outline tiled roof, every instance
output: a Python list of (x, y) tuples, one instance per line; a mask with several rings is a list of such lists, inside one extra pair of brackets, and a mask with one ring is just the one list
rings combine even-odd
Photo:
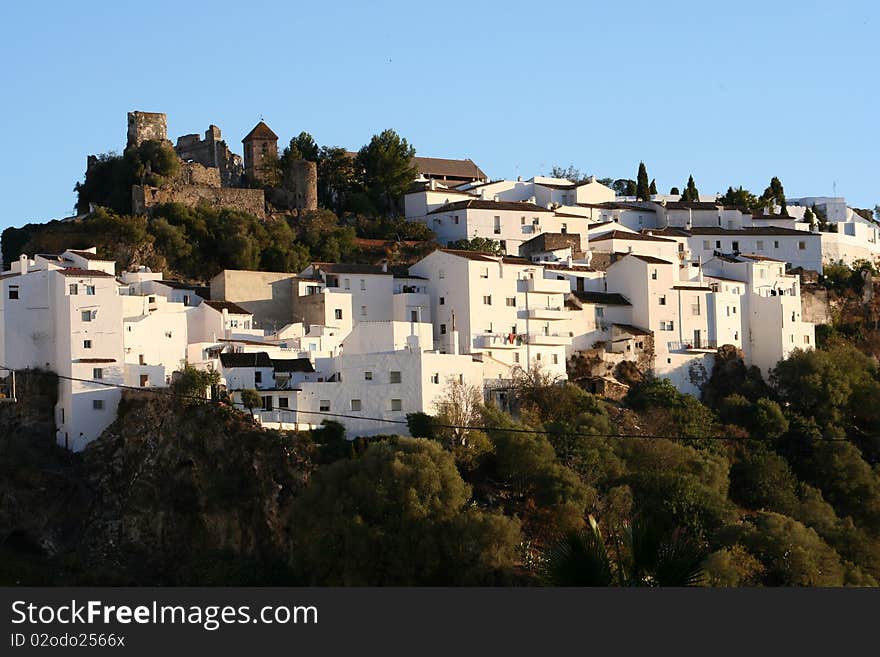
[(415, 156), (413, 159), (419, 173), (428, 176), (439, 176), (457, 178), (477, 179), (482, 180), (487, 178), (486, 174), (470, 159), (453, 159), (426, 157)]
[(272, 365), (276, 372), (315, 372), (314, 368), (311, 362), (308, 358), (299, 358), (297, 359), (272, 359), (271, 361)]
[(771, 236), (775, 235), (784, 236), (796, 236), (822, 238), (819, 234), (805, 231), (787, 228), (768, 226), (761, 226), (759, 227), (750, 227), (739, 229), (728, 229), (713, 227), (694, 227), (689, 231), (694, 235), (718, 235), (734, 237), (738, 235), (760, 235)]
[(683, 202), (679, 201), (677, 202), (666, 202), (664, 207), (668, 210), (688, 210), (686, 209), (701, 211), (717, 211), (719, 204), (712, 202)]
[(76, 276), (85, 278), (92, 277), (105, 277), (114, 278), (113, 274), (97, 270), (89, 270), (71, 267), (69, 268), (54, 270), (62, 275), (67, 276)]
[(614, 230), (597, 237), (591, 239), (590, 242), (596, 242), (615, 239), (620, 240), (649, 241), (656, 241), (668, 243), (675, 241), (641, 233), (630, 233), (622, 231)]
[(266, 352), (239, 352), (237, 353), (220, 353), (220, 360), (223, 367), (255, 367), (268, 368), (273, 366), (272, 361)]
[[(499, 256), (495, 256), (491, 254), (468, 250), (448, 249), (443, 248), (438, 250), (440, 251), (471, 260), (490, 262), (498, 262)], [(500, 259), (503, 263), (509, 264), (528, 265), (534, 264), (527, 259), (513, 256), (502, 256)]]
[(204, 304), (220, 312), (227, 310), (230, 314), (251, 315), (251, 312), (236, 304), (228, 301), (215, 301), (205, 300)]
[(664, 264), (666, 265), (673, 264), (672, 262), (651, 256), (644, 255), (640, 254), (631, 253), (623, 254), (623, 255), (636, 258), (641, 260), (647, 263), (656, 264)]
[(651, 335), (652, 332), (632, 325), (615, 323), (614, 326), (626, 332), (630, 333), (634, 335)]
[(97, 364), (104, 363), (113, 363), (117, 360), (113, 358), (101, 358), (94, 357), (90, 358), (80, 358), (75, 361), (81, 363)]
[(261, 120), (242, 140), (243, 143), (256, 139), (278, 140), (278, 136)]
[(311, 264), (315, 271), (319, 270), (324, 272), (336, 274), (368, 274), (389, 275), (392, 273), (383, 270), (381, 265), (358, 264), (338, 263), (320, 262), (316, 262)]
[(65, 252), (71, 253), (86, 259), (91, 260), (107, 262), (112, 262), (112, 259), (109, 259), (101, 257), (95, 253), (88, 251), (86, 251), (69, 249)]
[(498, 201), (479, 199), (468, 199), (447, 204), (428, 213), (428, 214), (445, 213), (459, 210), (474, 209), (496, 210), (501, 211), (508, 210), (513, 211), (553, 213), (553, 211), (529, 202), (513, 201)]
[(528, 252), (541, 251), (551, 251), (570, 247), (575, 251), (580, 251), (581, 246), (580, 235), (576, 233), (562, 233), (546, 232), (541, 233), (530, 239), (520, 244), (520, 251), (524, 249)]
[(614, 305), (631, 306), (632, 304), (624, 297), (618, 293), (610, 293), (583, 291), (573, 291), (571, 294), (584, 303), (597, 304)]

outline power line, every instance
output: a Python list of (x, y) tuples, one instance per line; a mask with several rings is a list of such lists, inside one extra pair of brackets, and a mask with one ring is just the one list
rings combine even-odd
[[(686, 437), (682, 435), (599, 433), (588, 433), (573, 431), (528, 428), (522, 427), (476, 426), (432, 423), (432, 428), (465, 430), (471, 431), (521, 433), (547, 435), (566, 435), (576, 437), (599, 438), (688, 440), (704, 440), (737, 441), (749, 440), (763, 442), (761, 438), (747, 437), (735, 437), (720, 435), (709, 435), (694, 437)], [(243, 410), (250, 410), (240, 402), (232, 400), (228, 403), (218, 399), (211, 399), (194, 395), (188, 395), (161, 388), (147, 388), (107, 382), (101, 380), (77, 378), (46, 371), (27, 368), (16, 370), (0, 364), (0, 368), (12, 372), (24, 372), (49, 376), (71, 381), (136, 392), (156, 394), (220, 406), (226, 405)], [(323, 417), (330, 417), (371, 421), (400, 425), (409, 425), (408, 421), (350, 414), (296, 409), (290, 410), (277, 409), (275, 412), (319, 415)], [(834, 439), (816, 438), (815, 441), (834, 442), (852, 442), (847, 439)]]

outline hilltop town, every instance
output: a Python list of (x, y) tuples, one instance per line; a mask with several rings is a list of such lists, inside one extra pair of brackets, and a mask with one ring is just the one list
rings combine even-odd
[[(0, 307), (0, 350), (6, 369), (46, 368), (63, 376), (56, 412), (57, 443), (80, 451), (113, 421), (123, 387), (157, 388), (170, 385), (187, 367), (220, 375), (215, 386), (240, 406), (246, 390), (259, 393), (255, 418), (265, 427), (306, 430), (338, 418), (354, 437), (404, 431), (407, 414), (434, 412), (450, 380), (483, 391), (484, 399), (505, 408), (516, 373), (539, 371), (550, 381), (573, 380), (589, 391), (617, 400), (646, 375), (668, 379), (680, 392), (697, 394), (711, 375), (717, 349), (729, 345), (764, 376), (796, 350), (811, 350), (816, 344), (815, 324), (828, 323), (827, 291), (815, 284), (828, 263), (873, 262), (880, 253), (877, 224), (838, 198), (772, 198), (751, 209), (686, 190), (686, 195), (624, 196), (592, 176), (579, 180), (538, 176), (525, 180), (490, 180), (472, 161), (416, 158), (408, 187), (391, 208), (433, 237), (423, 255), (401, 263), (374, 253), (342, 262), (313, 261), (291, 272), (225, 269), (202, 281), (177, 280), (136, 261), (118, 262), (93, 246), (69, 245), (53, 253), (20, 253), (3, 274)], [(159, 221), (156, 211), (170, 206), (244, 213), (267, 225), (283, 223), (284, 213), (303, 220), (318, 211), (317, 163), (285, 154), (288, 164), (278, 176), (278, 136), (262, 120), (242, 139), (244, 158), (232, 152), (214, 124), (205, 133), (180, 136), (172, 148), (163, 114), (136, 111), (128, 114), (126, 156), (148, 147), (168, 152), (165, 175), (155, 176), (148, 159), (140, 180), (130, 187), (130, 213)], [(91, 155), (87, 167), (87, 185), (103, 162)], [(97, 209), (92, 205), (65, 222), (83, 223)]]
[[(263, 120), (242, 138), (243, 157), (230, 148), (217, 126), (169, 140), (164, 113), (129, 112), (124, 152), (88, 156), (73, 217), (4, 230), (0, 299), (0, 522), (0, 578), (18, 581), (163, 584), (421, 584), (876, 585), (880, 575), (880, 495), (876, 358), (880, 354), (877, 223), (872, 213), (833, 197), (787, 198), (777, 177), (760, 196), (732, 186), (725, 195), (701, 195), (694, 181), (662, 195), (641, 164), (636, 179), (601, 179), (569, 169), (517, 180), (494, 180), (471, 160), (425, 157), (390, 129), (357, 150), (317, 145), (306, 132), (283, 141)], [(657, 557), (639, 572), (632, 546), (614, 558), (627, 567), (587, 574), (565, 566), (566, 541), (631, 542), (639, 531), (652, 538)]]

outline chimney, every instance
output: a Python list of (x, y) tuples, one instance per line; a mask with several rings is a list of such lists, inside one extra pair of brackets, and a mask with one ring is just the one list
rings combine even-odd
[(517, 176), (517, 182), (522, 182), (522, 176)]
[(595, 175), (591, 175), (590, 177), (589, 175), (588, 182), (591, 183), (595, 183), (596, 181), (597, 180)]
[(25, 254), (21, 254), (19, 257), (19, 274), (26, 274), (28, 270), (28, 256)]

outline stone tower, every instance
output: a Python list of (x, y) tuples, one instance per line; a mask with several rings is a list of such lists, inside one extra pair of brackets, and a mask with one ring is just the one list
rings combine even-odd
[(277, 157), (278, 153), (277, 145), (278, 137), (262, 120), (241, 140), (244, 146), (244, 165), (245, 175), (252, 180), (262, 180), (263, 174), (262, 168), (263, 160), (268, 154)]
[(292, 207), (300, 214), (305, 211), (317, 210), (317, 168), (315, 162), (304, 160), (297, 160), (291, 163), (290, 169), (282, 182), (284, 188), (292, 194)]
[(134, 111), (127, 114), (127, 144), (126, 149), (139, 146), (143, 141), (152, 140), (167, 142), (167, 115), (162, 113)]

